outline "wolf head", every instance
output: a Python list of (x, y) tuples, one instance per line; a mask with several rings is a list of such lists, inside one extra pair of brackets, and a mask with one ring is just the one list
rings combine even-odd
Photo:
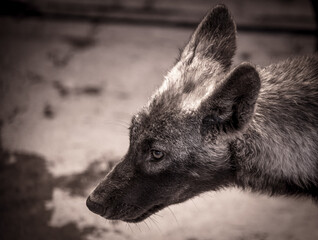
[(147, 106), (132, 118), (130, 130), (130, 145), (127, 153), (122, 160), (105, 178), (96, 188), (86, 201), (90, 210), (108, 219), (121, 220), (128, 222), (140, 222), (152, 214), (169, 205), (182, 202), (205, 191), (216, 190), (231, 184), (235, 174), (235, 165), (231, 158), (230, 142), (236, 134), (245, 130), (253, 115), (256, 101), (260, 87), (260, 79), (255, 69), (250, 64), (242, 64), (230, 71), (231, 63), (236, 47), (236, 30), (235, 25), (226, 7), (222, 5), (216, 7), (209, 12), (199, 25), (181, 54), (177, 63), (167, 75), (163, 84), (152, 97)]

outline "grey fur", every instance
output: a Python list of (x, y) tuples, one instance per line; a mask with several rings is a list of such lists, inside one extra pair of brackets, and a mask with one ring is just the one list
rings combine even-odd
[[(230, 71), (231, 62), (236, 48), (235, 37), (235, 25), (226, 7), (220, 4), (206, 16), (192, 36), (175, 66), (168, 74), (161, 88), (155, 93), (146, 107), (132, 118), (130, 133), (130, 147), (122, 162), (117, 165), (96, 188), (87, 201), (87, 206), (94, 212), (108, 219), (118, 219), (129, 222), (137, 222), (143, 220), (155, 212), (169, 205), (182, 202), (203, 192), (233, 186), (273, 195), (306, 196), (318, 200), (318, 55), (291, 59), (265, 68), (255, 67), (248, 63), (243, 63)], [(165, 154), (158, 160), (153, 154), (154, 149)]]

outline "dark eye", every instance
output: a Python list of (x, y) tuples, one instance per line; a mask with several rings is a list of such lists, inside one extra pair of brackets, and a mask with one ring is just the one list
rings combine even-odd
[(152, 156), (155, 160), (159, 160), (163, 158), (164, 154), (162, 151), (156, 150), (151, 150), (151, 154)]

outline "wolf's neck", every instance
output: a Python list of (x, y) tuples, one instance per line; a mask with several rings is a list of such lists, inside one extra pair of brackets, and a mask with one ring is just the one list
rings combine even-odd
[(315, 182), (316, 176), (316, 166), (311, 166), (311, 162), (314, 165), (312, 149), (304, 144), (306, 140), (298, 136), (285, 134), (282, 132), (275, 132), (265, 128), (261, 129), (255, 124), (251, 123), (251, 127), (247, 130), (245, 134), (235, 140), (234, 144), (235, 148), (235, 156), (237, 167), (237, 184), (244, 188), (249, 188), (255, 191), (266, 192), (272, 194), (285, 194), (291, 192), (299, 191)]

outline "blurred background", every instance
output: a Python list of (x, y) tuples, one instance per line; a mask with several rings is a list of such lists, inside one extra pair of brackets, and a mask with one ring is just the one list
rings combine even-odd
[(128, 128), (131, 116), (146, 103), (155, 88), (161, 84), (164, 75), (174, 63), (179, 51), (186, 43), (194, 29), (209, 9), (219, 3), (227, 4), (238, 26), (238, 49), (234, 61), (234, 65), (246, 60), (264, 66), (295, 55), (312, 54), (317, 48), (316, 14), (317, 6), (316, 0), (242, 0), (238, 1), (190, 0), (76, 0), (30, 0), (10, 1), (2, 0), (0, 4), (0, 228), (0, 239), (6, 240), (17, 239), (65, 239), (69, 240), (112, 239), (237, 240), (318, 240), (318, 208), (308, 199), (271, 198), (233, 189), (229, 189), (214, 193), (206, 193), (185, 203), (165, 209), (143, 223), (131, 224), (107, 221), (89, 211), (85, 205), (86, 198), (99, 181), (126, 152), (128, 145)]

